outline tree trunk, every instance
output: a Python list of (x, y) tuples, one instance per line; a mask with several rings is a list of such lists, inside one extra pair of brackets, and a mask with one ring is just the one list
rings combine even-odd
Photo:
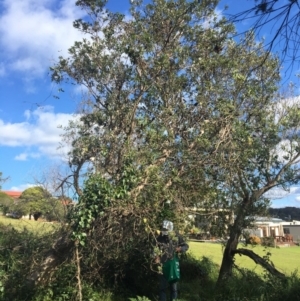
[(244, 220), (246, 216), (247, 208), (251, 202), (251, 198), (249, 197), (245, 197), (240, 208), (237, 213), (236, 219), (235, 219), (233, 224), (230, 228), (230, 236), (226, 244), (224, 252), (218, 279), (217, 281), (217, 285), (220, 285), (224, 280), (232, 275), (232, 269), (234, 261), (234, 257), (243, 228)]
[(218, 279), (217, 284), (219, 284), (225, 279), (231, 276), (232, 274), (232, 269), (234, 261), (234, 257), (235, 251), (237, 248), (241, 231), (237, 231), (231, 230), (230, 237), (227, 242), (226, 245), (225, 249), (223, 253), (223, 257), (220, 270)]

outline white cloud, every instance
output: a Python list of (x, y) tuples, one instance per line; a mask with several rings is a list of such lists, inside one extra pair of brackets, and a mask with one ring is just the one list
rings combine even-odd
[[(28, 151), (21, 151), (23, 152), (14, 158), (17, 160), (26, 160), (29, 158), (36, 158), (42, 154), (51, 157), (61, 157), (68, 151), (67, 147), (58, 150), (61, 140), (61, 135), (63, 134), (63, 130), (60, 126), (64, 127), (68, 125), (69, 120), (76, 118), (74, 115), (61, 113), (54, 113), (51, 107), (45, 107), (42, 109), (38, 109), (30, 113), (29, 111), (25, 111), (24, 116), (25, 114), (26, 121), (18, 123), (7, 123), (0, 119), (0, 125), (1, 129), (0, 134), (0, 145), (13, 147), (20, 146), (28, 148)], [(33, 152), (29, 149), (32, 147), (36, 147), (39, 152)]]
[(13, 186), (8, 190), (15, 191), (21, 191), (21, 192), (29, 188), (37, 186), (38, 185), (30, 184), (23, 184), (18, 186)]
[[(83, 11), (76, 7), (74, 1), (70, 0), (59, 1), (55, 0), (2, 0), (3, 9), (0, 18), (0, 43), (2, 50), (1, 55), (9, 62), (6, 69), (21, 71), (29, 74), (32, 76), (40, 76), (52, 65), (59, 55), (66, 55), (69, 47), (73, 44), (75, 40), (81, 40), (82, 36), (79, 31), (73, 28), (72, 24), (74, 20), (83, 16)], [(0, 64), (0, 75), (2, 70)]]
[(266, 197), (271, 199), (273, 208), (277, 208), (289, 206), (299, 206), (300, 198), (300, 187), (298, 186), (292, 186), (287, 190), (283, 190), (282, 188), (278, 188), (278, 187), (274, 188), (264, 195)]
[(18, 161), (27, 161), (28, 158), (38, 158), (42, 155), (40, 153), (36, 153), (28, 152), (29, 153), (24, 152), (20, 154), (15, 157), (14, 159)]
[(283, 188), (278, 188), (276, 187), (268, 191), (264, 194), (264, 197), (271, 199), (280, 199), (285, 197), (289, 195), (291, 193), (288, 191), (281, 189)]
[(24, 153), (22, 153), (14, 158), (16, 159), (14, 160), (25, 161), (27, 160), (28, 154)]

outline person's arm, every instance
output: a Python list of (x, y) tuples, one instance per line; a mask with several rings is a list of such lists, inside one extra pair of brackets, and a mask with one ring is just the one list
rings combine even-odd
[(176, 247), (176, 252), (180, 253), (184, 253), (189, 249), (189, 245), (181, 238), (183, 237), (179, 237), (179, 244), (177, 248)]

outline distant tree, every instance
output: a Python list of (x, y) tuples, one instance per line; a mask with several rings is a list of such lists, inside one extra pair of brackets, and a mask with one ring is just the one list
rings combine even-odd
[(9, 212), (13, 208), (14, 200), (5, 193), (1, 192), (0, 193), (0, 209), (4, 215)]
[(52, 202), (52, 196), (48, 191), (43, 188), (39, 186), (35, 186), (37, 187), (32, 187), (27, 189), (22, 193), (15, 206), (17, 212), (22, 215), (29, 214), (29, 219), (33, 216), (36, 221), (41, 215), (48, 213), (46, 212), (51, 212), (51, 210), (52, 206), (51, 206), (50, 202)]
[(289, 221), (294, 220), (300, 221), (300, 208), (294, 207), (286, 207), (282, 208), (270, 208), (269, 211), (270, 215), (274, 217)]

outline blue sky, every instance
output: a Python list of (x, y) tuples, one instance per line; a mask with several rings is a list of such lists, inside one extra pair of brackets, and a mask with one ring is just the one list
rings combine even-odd
[[(49, 67), (54, 64), (59, 55), (67, 56), (67, 50), (74, 42), (82, 38), (81, 34), (72, 27), (72, 21), (84, 16), (84, 12), (75, 6), (75, 0), (0, 0), (0, 171), (11, 178), (2, 185), (3, 190), (16, 190), (21, 191), (33, 185), (50, 172), (54, 173), (58, 170), (64, 169), (67, 147), (59, 148), (63, 131), (59, 126), (64, 127), (77, 111), (81, 96), (80, 89), (76, 87), (68, 87), (58, 100), (52, 96), (58, 94), (58, 87), (51, 83), (49, 75)], [(273, 200), (273, 207), (294, 206), (300, 207), (300, 187), (292, 187), (289, 195), (277, 191), (274, 195), (287, 195), (283, 198)], [(237, 1), (223, 0), (220, 6), (220, 13), (225, 4), (229, 5), (229, 12), (233, 13), (244, 8), (253, 2), (244, 0)], [(129, 0), (109, 0), (108, 5), (112, 10), (127, 13)], [(240, 30), (248, 27), (248, 20), (238, 25)], [(267, 28), (263, 34), (267, 37), (270, 33)]]

